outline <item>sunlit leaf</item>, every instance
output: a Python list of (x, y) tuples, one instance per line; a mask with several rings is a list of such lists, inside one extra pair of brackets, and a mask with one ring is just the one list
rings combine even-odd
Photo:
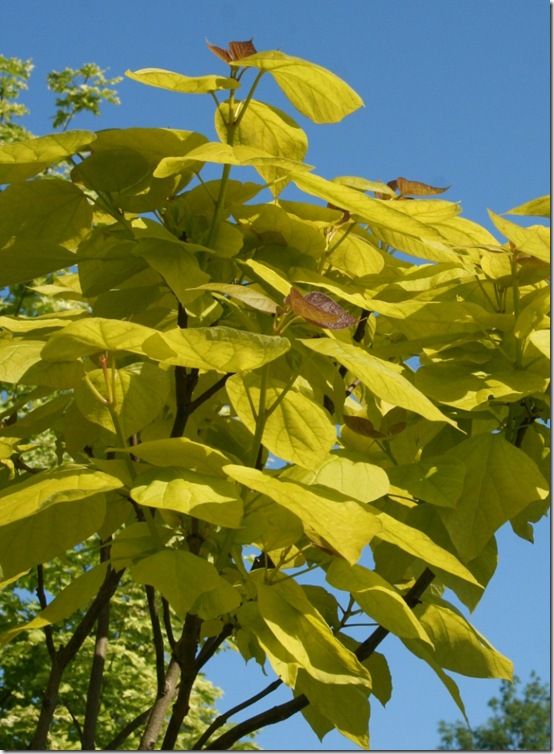
[[(324, 409), (307, 396), (279, 381), (269, 379), (264, 386), (265, 402), (265, 410), (269, 410), (276, 403), (276, 408), (268, 414), (263, 428), (262, 442), (275, 456), (301, 465), (306, 468), (311, 468), (319, 463), (328, 454), (336, 439), (335, 429)], [(258, 411), (260, 405), (262, 384), (260, 376), (256, 374), (234, 375), (226, 382), (226, 389), (232, 404), (240, 419), (251, 432), (255, 432), (256, 420), (252, 406)]]
[(58, 133), (11, 143), (0, 144), (0, 184), (24, 180), (40, 172), (45, 168), (58, 162), (80, 150), (87, 148), (97, 137), (94, 133), (86, 131), (69, 131)]
[(257, 368), (279, 357), (290, 349), (290, 341), (286, 338), (242, 331), (222, 326), (208, 328), (204, 327), (184, 330), (178, 329), (153, 335), (143, 343), (144, 352), (149, 356), (166, 364), (178, 365), (222, 372), (240, 372)]
[(281, 89), (295, 107), (304, 115), (317, 123), (336, 123), (363, 105), (363, 102), (357, 93), (335, 74), (320, 66), (302, 59), (290, 56), (280, 51), (268, 51), (258, 53), (242, 59), (236, 62), (232, 61), (231, 65), (242, 67), (251, 67), (270, 72)]
[(251, 489), (266, 495), (301, 519), (308, 537), (312, 531), (349, 562), (356, 563), (363, 548), (375, 534), (379, 533), (381, 527), (376, 516), (367, 510), (359, 502), (334, 496), (330, 489), (319, 487), (312, 488), (298, 483), (283, 481), (255, 469), (234, 465), (225, 466), (226, 473), (233, 479)]
[(358, 378), (372, 392), (378, 397), (394, 405), (400, 406), (423, 416), (432, 421), (442, 421), (454, 424), (451, 420), (435, 407), (427, 397), (422, 393), (398, 371), (385, 361), (369, 354), (363, 349), (359, 347), (328, 338), (319, 338), (315, 339), (301, 339), (302, 344), (318, 353), (336, 359)]
[(243, 507), (235, 485), (223, 478), (172, 466), (161, 469), (151, 469), (139, 475), (130, 494), (137, 503), (151, 507), (172, 510), (199, 518), (221, 526), (236, 528), (240, 525)]
[(85, 499), (101, 493), (120, 488), (122, 485), (119, 479), (94, 469), (76, 465), (68, 465), (57, 469), (38, 473), (23, 481), (3, 489), (0, 493), (0, 526), (4, 526), (40, 513), (52, 506), (71, 501), (84, 501), (80, 504), (85, 507), (89, 502)]
[(141, 560), (130, 567), (131, 576), (139, 582), (152, 585), (164, 596), (181, 619), (190, 611), (201, 596), (215, 590), (226, 597), (222, 612), (223, 613), (235, 608), (240, 604), (240, 598), (232, 586), (219, 575), (215, 567), (206, 560), (183, 550), (164, 550)]
[(215, 75), (193, 77), (159, 68), (145, 68), (134, 71), (127, 70), (125, 74), (128, 78), (147, 85), (181, 93), (191, 93), (202, 94), (210, 91), (236, 89), (239, 85), (236, 79)]

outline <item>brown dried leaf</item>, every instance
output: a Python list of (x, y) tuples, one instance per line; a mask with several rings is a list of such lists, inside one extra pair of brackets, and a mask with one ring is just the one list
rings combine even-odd
[(253, 43), (253, 39), (242, 41), (233, 41), (229, 43), (228, 48), (231, 54), (232, 60), (236, 61), (257, 53), (257, 51)]
[(256, 53), (257, 51), (253, 44), (252, 38), (251, 40), (229, 42), (227, 49), (222, 48), (206, 42), (208, 49), (225, 62), (229, 63), (237, 61)]
[(394, 190), (399, 192), (400, 196), (407, 196), (411, 195), (416, 196), (423, 196), (441, 194), (448, 190), (451, 187), (435, 187), (425, 183), (410, 180), (402, 177), (397, 177), (399, 178), (389, 181), (387, 185)]
[(230, 53), (226, 50), (220, 47), (211, 44), (206, 42), (208, 49), (214, 54), (225, 62), (230, 63), (232, 59)]
[(372, 423), (367, 419), (363, 417), (344, 415), (344, 424), (350, 429), (358, 434), (375, 439), (387, 437), (385, 434), (375, 429)]
[(326, 294), (318, 291), (311, 292), (303, 296), (296, 288), (292, 288), (284, 303), (288, 304), (294, 313), (302, 317), (307, 321), (322, 327), (330, 329), (341, 329), (346, 328), (356, 323), (356, 319)]

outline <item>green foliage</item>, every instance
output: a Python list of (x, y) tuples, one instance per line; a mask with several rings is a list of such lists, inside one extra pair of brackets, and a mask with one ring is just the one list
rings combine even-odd
[[(131, 593), (151, 613), (153, 603), (165, 607), (163, 629), (154, 618), (143, 656), (152, 675), (142, 701), (153, 710), (141, 727), (140, 748), (179, 749), (198, 674), (224, 642), (277, 675), (262, 697), (282, 682), (291, 687), (292, 700), (225, 729), (226, 714), (188, 746), (229, 749), (246, 735), (301, 710), (319, 738), (335, 727), (361, 748), (369, 745), (370, 698), (386, 703), (392, 686), (385, 658), (374, 651), (389, 632), (436, 673), (463, 712), (463, 702), (450, 672), (509, 679), (513, 667), (446, 598), (448, 588), (473, 610), (496, 568), (496, 531), (508, 521), (519, 536), (532, 540), (532, 526), (547, 510), (549, 382), (547, 226), (524, 226), (491, 214), (506, 243), (460, 215), (459, 204), (435, 196), (447, 190), (400, 177), (386, 183), (354, 176), (325, 180), (303, 162), (308, 138), (290, 116), (259, 99), (264, 75), (272, 76), (294, 107), (314, 122), (337, 122), (363, 104), (350, 87), (323, 67), (276, 51), (256, 52), (251, 42), (231, 42), (228, 49), (209, 47), (228, 66), (227, 75), (189, 76), (150, 68), (128, 74), (137, 82), (184, 94), (208, 94), (216, 103), (216, 142), (194, 131), (138, 128), (62, 134), (3, 146), (0, 163), (6, 217), (0, 223), (3, 284), (26, 286), (0, 319), (0, 376), (12, 392), (1, 428), (0, 561), (8, 599), (16, 599), (28, 569), (45, 568), (40, 610), (7, 627), (0, 640), (17, 647), (41, 625), (52, 662), (30, 748), (46, 748), (56, 706), (64, 704), (66, 679), (97, 624), (96, 646), (110, 654), (133, 641), (105, 613)], [(87, 746), (103, 735), (102, 673), (95, 664), (84, 706), (73, 712)], [(50, 563), (84, 546), (96, 568), (61, 590)], [(49, 425), (56, 461), (42, 470), (27, 464), (25, 454)], [(32, 319), (25, 303), (26, 290), (51, 302), (42, 316)], [(39, 173), (62, 159), (72, 164), (67, 182)], [(362, 613), (380, 625), (361, 641), (355, 620)], [(143, 664), (130, 664), (124, 683), (140, 689)], [(52, 633), (70, 622), (72, 632), (64, 646), (53, 645)], [(544, 213), (543, 199), (517, 206), (511, 213)], [(289, 182), (306, 195), (303, 201), (283, 198)], [(255, 168), (259, 181), (240, 182), (241, 167)], [(204, 180), (204, 166), (222, 166), (220, 179)], [(67, 106), (75, 113), (87, 102), (69, 97)], [(16, 390), (30, 391), (18, 403)]]
[[(110, 664), (103, 687), (103, 702), (98, 725), (98, 748), (107, 748), (122, 727), (144, 711), (155, 696), (156, 683), (154, 655), (150, 637), (150, 623), (144, 609), (144, 592), (138, 584), (128, 581), (111, 602)], [(4, 749), (20, 750), (26, 748), (35, 728), (38, 716), (37, 700), (41, 695), (48, 672), (49, 656), (40, 625), (28, 625), (28, 633), (19, 635), (8, 647), (3, 647), (0, 698), (0, 714), (2, 722), (0, 745)], [(90, 636), (84, 644), (81, 657), (71, 665), (65, 677), (55, 722), (51, 730), (52, 749), (60, 750), (80, 749), (82, 731), (80, 722), (83, 718), (91, 663), (94, 650), (94, 639)], [(34, 616), (39, 606), (33, 594), (36, 588), (36, 573), (32, 572), (18, 580), (18, 591), (2, 592), (2, 628), (24, 623)], [(188, 749), (215, 714), (214, 703), (220, 693), (204, 677), (199, 677), (193, 694), (193, 713), (179, 740), (179, 748)], [(51, 562), (44, 574), (51, 592), (58, 595), (66, 585), (78, 585), (87, 573), (84, 569), (89, 567), (90, 555), (86, 549), (78, 548)], [(68, 642), (84, 610), (75, 604), (70, 616), (56, 622), (55, 642)], [(137, 748), (139, 741), (139, 731), (134, 731), (124, 743), (126, 749)], [(87, 595), (85, 608), (93, 597)]]
[(33, 67), (32, 61), (0, 55), (0, 143), (16, 141), (30, 136), (29, 130), (13, 120), (29, 114), (29, 110), (24, 104), (18, 101), (20, 94), (28, 88), (28, 83)]
[(121, 81), (121, 76), (109, 79), (105, 76), (106, 70), (101, 68), (96, 63), (88, 63), (83, 65), (78, 69), (65, 68), (61, 71), (51, 71), (47, 76), (49, 90), (61, 95), (56, 98), (56, 113), (53, 119), (53, 128), (67, 128), (71, 119), (81, 112), (86, 111), (99, 116), (101, 105), (105, 102), (118, 105), (120, 101), (116, 92), (112, 87)]
[(514, 676), (513, 682), (503, 681), (500, 688), (500, 698), (494, 697), (487, 704), (494, 713), (486, 722), (472, 729), (460, 722), (451, 723), (439, 722), (440, 749), (473, 751), (480, 750), (503, 751), (511, 750), (536, 751), (548, 751), (551, 747), (551, 710), (549, 686), (532, 673), (530, 679), (520, 692), (520, 679)]

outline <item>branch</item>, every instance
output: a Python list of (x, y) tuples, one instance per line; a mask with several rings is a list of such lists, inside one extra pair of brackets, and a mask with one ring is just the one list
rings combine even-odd
[[(37, 567), (37, 583), (36, 592), (41, 610), (44, 610), (47, 606), (44, 584), (44, 576), (43, 565), (40, 563)], [(56, 653), (56, 651), (53, 639), (53, 630), (52, 625), (47, 625), (42, 628), (45, 635), (46, 644), (49, 655), (52, 661)]]
[(209, 739), (213, 733), (223, 725), (231, 716), (254, 704), (277, 689), (282, 683), (282, 679), (276, 679), (262, 690), (248, 699), (225, 712), (216, 718), (192, 746), (192, 751), (200, 750)]
[(162, 744), (162, 750), (173, 750), (184, 719), (190, 708), (190, 698), (194, 682), (198, 674), (196, 662), (196, 653), (201, 624), (201, 620), (196, 616), (190, 613), (185, 618), (182, 635), (176, 647), (176, 658), (181, 670), (181, 680), (177, 697), (173, 707), (172, 714)]
[(59, 689), (65, 669), (74, 658), (92, 629), (102, 608), (112, 597), (123, 574), (123, 570), (116, 571), (109, 569), (98, 593), (66, 645), (60, 648), (53, 658), (51, 670), (44, 693), (38, 722), (29, 748), (33, 750), (46, 750), (48, 733), (59, 698)]
[[(207, 746), (204, 750), (224, 750), (228, 749), (241, 738), (268, 725), (274, 724), (285, 720), (305, 707), (310, 703), (307, 697), (302, 694), (285, 703), (275, 706), (236, 725)], [(371, 656), (377, 647), (388, 634), (388, 630), (378, 626), (366, 640), (359, 645), (354, 653), (361, 662)], [(434, 578), (434, 574), (426, 567), (404, 598), (409, 607), (413, 607), (418, 603), (421, 596)]]
[(162, 596), (162, 603), (163, 617), (164, 625), (167, 637), (171, 650), (174, 651), (176, 643), (174, 636), (173, 631), (169, 609), (169, 604), (166, 599)]
[(165, 683), (164, 643), (159, 618), (156, 609), (154, 588), (150, 585), (146, 585), (145, 589), (147, 597), (148, 607), (152, 629), (152, 638), (155, 652), (156, 662), (157, 693), (158, 695), (163, 691)]
[(228, 623), (223, 626), (221, 631), (218, 635), (207, 640), (202, 647), (196, 658), (196, 667), (198, 671), (204, 666), (215, 653), (219, 647), (233, 632), (233, 623)]
[(155, 745), (165, 718), (168, 707), (174, 695), (180, 674), (179, 664), (173, 656), (170, 662), (166, 673), (163, 690), (157, 696), (155, 703), (149, 710), (148, 721), (140, 742), (139, 749), (149, 751), (153, 749)]
[[(86, 700), (85, 713), (82, 736), (82, 749), (95, 750), (96, 729), (101, 702), (101, 694), (108, 643), (110, 615), (110, 600), (107, 600), (101, 608), (98, 616), (95, 646)], [(109, 551), (107, 547), (111, 537), (101, 543), (100, 552), (100, 561), (103, 562), (109, 559)]]

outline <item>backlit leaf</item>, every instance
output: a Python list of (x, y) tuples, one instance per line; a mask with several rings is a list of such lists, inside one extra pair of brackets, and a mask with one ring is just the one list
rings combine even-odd
[(49, 178), (11, 185), (0, 194), (0, 246), (4, 246), (14, 236), (20, 241), (50, 242), (59, 244), (73, 250), (79, 241), (89, 230), (92, 220), (92, 209), (85, 195), (69, 181)]
[(398, 371), (394, 369), (389, 363), (370, 354), (359, 347), (328, 338), (300, 339), (302, 344), (320, 354), (336, 359), (355, 375), (372, 392), (378, 397), (390, 403), (410, 410), (432, 421), (443, 421), (455, 425), (452, 421), (436, 408), (426, 396), (422, 393)]
[(440, 508), (442, 520), (462, 557), (469, 560), (477, 556), (500, 526), (515, 516), (533, 501), (547, 498), (548, 485), (536, 465), (526, 453), (510, 444), (501, 435), (483, 434), (464, 441), (440, 456), (440, 461), (462, 463), (466, 469), (463, 491), (455, 509)]
[(432, 640), (413, 612), (408, 606), (398, 591), (385, 579), (377, 573), (358, 565), (350, 565), (342, 561), (334, 560), (327, 571), (326, 577), (328, 582), (336, 588), (346, 591), (352, 595), (366, 614), (373, 618), (380, 625), (398, 636), (409, 638), (419, 639), (432, 646)]
[[(336, 440), (335, 428), (324, 410), (307, 396), (295, 389), (287, 389), (287, 385), (279, 381), (270, 379), (265, 386), (265, 407), (267, 411), (278, 400), (278, 406), (268, 415), (264, 425), (262, 442), (275, 456), (309, 468), (319, 464), (328, 453)], [(246, 375), (235, 375), (226, 382), (226, 389), (232, 404), (240, 419), (253, 434), (257, 422), (252, 411), (252, 405), (258, 410), (261, 392), (261, 377), (255, 373)]]
[(295, 482), (283, 481), (255, 469), (230, 464), (224, 468), (228, 475), (248, 488), (266, 495), (301, 519), (306, 533), (309, 538), (311, 530), (349, 562), (356, 563), (362, 550), (373, 536), (379, 532), (381, 527), (376, 516), (367, 510), (359, 502), (334, 496), (331, 490), (322, 487), (312, 488)]
[(228, 600), (223, 613), (240, 605), (240, 598), (231, 585), (220, 576), (214, 566), (206, 560), (183, 550), (164, 550), (141, 560), (130, 567), (131, 576), (138, 582), (154, 586), (167, 600), (178, 616), (182, 620), (201, 596), (214, 590), (224, 593)]
[(280, 51), (268, 51), (255, 54), (230, 64), (240, 67), (251, 67), (270, 72), (281, 89), (295, 107), (304, 115), (317, 123), (336, 123), (363, 105), (363, 101), (356, 92), (335, 74), (320, 66), (302, 59), (290, 56)]
[(522, 215), (527, 216), (539, 216), (549, 218), (550, 216), (550, 195), (545, 195), (529, 201), (515, 207), (507, 211), (506, 214)]
[(513, 663), (492, 647), (486, 640), (462, 615), (458, 610), (446, 603), (426, 604), (416, 609), (419, 618), (432, 640), (434, 648), (431, 652), (436, 662), (446, 669), (471, 677), (511, 679), (513, 674)]
[(367, 462), (360, 456), (351, 457), (338, 451), (331, 454), (318, 466), (309, 470), (296, 468), (287, 469), (281, 477), (310, 485), (320, 485), (334, 489), (349, 498), (363, 502), (368, 502), (378, 499), (389, 492), (389, 481), (386, 472), (378, 466)]
[(278, 640), (310, 676), (324, 683), (333, 683), (339, 685), (357, 685), (371, 687), (371, 681), (367, 671), (356, 658), (333, 634), (330, 628), (310, 603), (299, 584), (289, 579), (266, 584), (257, 578), (258, 607), (263, 620)]
[(61, 621), (69, 617), (78, 610), (88, 605), (96, 595), (105, 577), (108, 565), (106, 561), (84, 573), (69, 584), (48, 604), (46, 608), (40, 611), (36, 617), (24, 624), (15, 627), (6, 631), (0, 635), (0, 645), (6, 644), (21, 632), (41, 628)]
[[(169, 375), (155, 365), (145, 362), (140, 362), (117, 370), (110, 378), (111, 382), (110, 389), (113, 390), (114, 410), (118, 418), (125, 437), (129, 437), (142, 429), (153, 420), (162, 411), (169, 393), (170, 386)], [(80, 412), (90, 421), (112, 432), (116, 432), (111, 414), (107, 406), (101, 403), (91, 390), (87, 381), (82, 380), (75, 392), (75, 400)], [(99, 369), (87, 373), (87, 378), (101, 395), (106, 396), (106, 385), (103, 371)]]
[(547, 263), (550, 261), (550, 229), (542, 225), (536, 225), (528, 227), (523, 227), (503, 218), (490, 210), (489, 214), (492, 221), (499, 231), (515, 246), (517, 250)]

